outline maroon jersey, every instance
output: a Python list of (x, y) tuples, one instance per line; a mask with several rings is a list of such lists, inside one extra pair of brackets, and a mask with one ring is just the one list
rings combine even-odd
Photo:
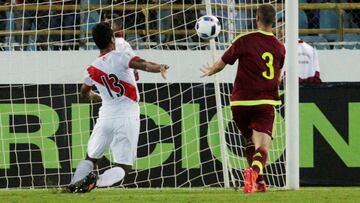
[(238, 64), (238, 68), (232, 92), (231, 103), (232, 106), (248, 106), (264, 104), (269, 104), (276, 105), (280, 104), (278, 92), (278, 84), (280, 73), (284, 63), (285, 55), (285, 48), (282, 42), (280, 41), (271, 33), (261, 31), (257, 31), (243, 35), (241, 35), (233, 41), (232, 45), (228, 48), (222, 57), (222, 60), (227, 64), (234, 64), (235, 61), (239, 59)]

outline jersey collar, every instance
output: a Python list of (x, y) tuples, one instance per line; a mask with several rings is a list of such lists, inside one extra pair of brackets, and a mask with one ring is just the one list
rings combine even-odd
[(109, 50), (109, 51), (104, 52), (97, 57), (101, 57), (107, 54), (113, 50)]
[(268, 32), (260, 30), (258, 30), (258, 32), (263, 34), (266, 35), (270, 36), (274, 36), (275, 35), (271, 32)]

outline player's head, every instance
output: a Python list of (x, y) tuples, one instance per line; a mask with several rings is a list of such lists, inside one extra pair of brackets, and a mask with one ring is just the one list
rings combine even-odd
[(284, 40), (285, 36), (285, 28), (284, 26), (285, 20), (284, 16), (283, 18), (281, 18), (277, 19), (276, 31), (276, 35), (278, 39), (283, 40)]
[(92, 33), (93, 39), (95, 43), (100, 50), (108, 48), (113, 49), (114, 49), (115, 45), (115, 40), (113, 32), (109, 23), (105, 22), (101, 22), (96, 25), (95, 26), (92, 31)]
[(258, 28), (262, 27), (266, 27), (266, 28), (270, 27), (271, 28), (275, 20), (275, 18), (276, 12), (274, 7), (270, 4), (263, 4), (258, 7), (256, 16), (256, 20)]

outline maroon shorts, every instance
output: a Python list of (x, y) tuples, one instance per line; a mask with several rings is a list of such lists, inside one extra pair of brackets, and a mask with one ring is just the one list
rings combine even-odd
[(258, 105), (254, 106), (232, 106), (231, 108), (234, 120), (238, 128), (242, 134), (246, 138), (251, 138), (252, 134), (252, 130), (256, 130), (256, 131), (268, 134), (270, 136), (272, 136), (272, 132), (275, 114), (274, 113), (274, 107), (271, 105)]

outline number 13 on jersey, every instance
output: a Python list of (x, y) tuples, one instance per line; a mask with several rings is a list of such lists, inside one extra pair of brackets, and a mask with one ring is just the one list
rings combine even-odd
[(264, 52), (262, 55), (262, 59), (266, 62), (266, 67), (267, 65), (268, 70), (267, 70), (263, 72), (262, 71), (262, 76), (267, 79), (269, 80), (274, 79), (274, 72), (273, 61), (273, 57), (272, 53), (268, 52)]

